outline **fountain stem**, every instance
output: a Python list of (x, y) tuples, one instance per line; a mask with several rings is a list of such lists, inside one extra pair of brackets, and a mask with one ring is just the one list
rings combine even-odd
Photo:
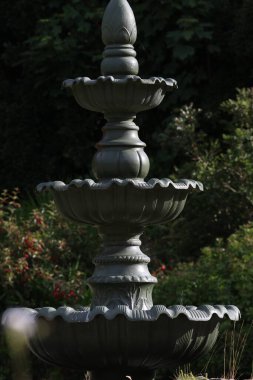
[(112, 225), (100, 227), (99, 231), (104, 243), (100, 254), (93, 261), (96, 266), (94, 273), (91, 278), (87, 280), (93, 294), (92, 303), (92, 308), (96, 306), (105, 306), (109, 308), (113, 308), (120, 305), (128, 306), (131, 310), (135, 309), (148, 310), (153, 306), (152, 297), (153, 286), (158, 281), (149, 272), (147, 265), (150, 261), (149, 257), (144, 254), (140, 248), (141, 244), (140, 237), (142, 230), (139, 226), (134, 227), (124, 224), (119, 225)]

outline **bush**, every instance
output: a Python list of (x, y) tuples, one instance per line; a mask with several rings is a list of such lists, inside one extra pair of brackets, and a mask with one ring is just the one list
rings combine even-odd
[(97, 251), (98, 241), (95, 230), (89, 226), (84, 226), (68, 223), (59, 216), (52, 201), (44, 202), (42, 206), (33, 208), (27, 204), (20, 208), (17, 189), (10, 193), (3, 191), (0, 200), (0, 242), (1, 256), (0, 271), (1, 307), (5, 308), (12, 305), (20, 305), (32, 307), (39, 307), (48, 305), (55, 306), (66, 303), (70, 305), (81, 303), (88, 304), (90, 299), (89, 292), (85, 284), (85, 279), (91, 272), (91, 256)]
[[(85, 281), (92, 271), (91, 257), (96, 253), (99, 241), (95, 229), (89, 226), (85, 226), (69, 223), (60, 217), (56, 211), (54, 203), (46, 197), (38, 199), (40, 206), (36, 206), (31, 200), (20, 204), (18, 190), (16, 189), (11, 192), (4, 190), (0, 196), (0, 249), (1, 253), (0, 272), (0, 307), (2, 311), (9, 307), (14, 306), (38, 307), (47, 306), (57, 307), (66, 304), (70, 306), (87, 306), (90, 301), (90, 293)], [(69, 378), (76, 379), (80, 378), (80, 373), (75, 375), (70, 371), (52, 369), (34, 358), (32, 364), (34, 368), (34, 379), (40, 380), (46, 373), (55, 379)], [(2, 334), (0, 334), (0, 342), (1, 348), (0, 379), (5, 379), (11, 376), (9, 372), (11, 368), (11, 364), (8, 359)], [(15, 356), (15, 361), (21, 361), (22, 365), (17, 367), (18, 372), (18, 378), (22, 378), (23, 359)]]
[[(228, 238), (227, 242), (219, 238), (213, 247), (207, 247), (203, 249), (200, 257), (196, 262), (180, 263), (171, 271), (163, 274), (158, 285), (155, 288), (154, 295), (155, 303), (168, 305), (179, 304), (197, 305), (206, 304), (234, 304), (240, 309), (245, 326), (242, 330), (243, 334), (247, 330), (253, 319), (253, 306), (252, 302), (253, 286), (253, 224), (252, 222), (240, 228), (236, 233), (235, 233)], [(217, 377), (223, 373), (223, 359), (221, 360), (223, 354), (224, 344), (221, 339), (216, 348), (216, 352), (210, 363), (208, 370), (209, 375)], [(252, 330), (240, 365), (240, 371), (245, 378), (250, 375), (252, 359), (252, 352), (250, 348), (253, 340)], [(198, 365), (198, 369), (202, 368)]]
[[(227, 238), (242, 225), (252, 220), (253, 198), (253, 171), (252, 167), (253, 157), (252, 141), (253, 131), (253, 89), (242, 89), (237, 92), (237, 99), (230, 99), (222, 103), (216, 112), (206, 112), (191, 105), (183, 107), (165, 123), (164, 133), (154, 135), (160, 145), (159, 153), (155, 170), (159, 172), (159, 166), (163, 168), (166, 161), (169, 173), (162, 173), (166, 175), (172, 172), (172, 178), (190, 178), (200, 180), (204, 185), (204, 192), (190, 197), (185, 209), (179, 218), (174, 222), (165, 226), (152, 227), (149, 242), (151, 250), (161, 258), (169, 258), (173, 257), (180, 260), (188, 260), (192, 257), (197, 258), (201, 249), (205, 246), (212, 245), (217, 237)], [(212, 138), (207, 134), (206, 129), (210, 129), (213, 125), (213, 134)]]
[(202, 250), (200, 258), (196, 262), (178, 263), (170, 273), (163, 277), (158, 286), (155, 287), (155, 295), (156, 303), (163, 304), (197, 304), (234, 304), (239, 307), (245, 320), (253, 320), (253, 306), (250, 296), (253, 292), (253, 222), (239, 229), (239, 230), (228, 238), (227, 242), (219, 238), (213, 247), (207, 247)]

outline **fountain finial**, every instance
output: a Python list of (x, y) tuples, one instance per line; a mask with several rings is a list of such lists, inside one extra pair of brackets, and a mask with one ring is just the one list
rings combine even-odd
[(138, 62), (136, 59), (136, 53), (133, 46), (137, 37), (137, 29), (134, 14), (127, 0), (111, 0), (108, 5), (105, 11), (102, 23), (102, 39), (105, 45), (106, 45), (103, 56), (104, 58), (101, 64), (101, 71), (102, 75), (112, 75), (116, 76), (133, 75), (137, 75), (139, 70)]

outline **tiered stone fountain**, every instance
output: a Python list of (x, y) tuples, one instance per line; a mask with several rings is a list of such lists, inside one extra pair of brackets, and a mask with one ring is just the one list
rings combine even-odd
[(149, 160), (144, 150), (145, 144), (138, 137), (138, 127), (134, 122), (136, 113), (157, 107), (167, 93), (176, 90), (176, 80), (157, 77), (143, 79), (138, 76), (138, 63), (133, 45), (136, 41), (137, 31), (133, 12), (126, 0), (111, 0), (105, 12), (102, 25), (102, 37), (105, 47), (101, 69), (102, 76), (94, 80), (84, 77), (65, 81), (64, 86), (71, 89), (78, 104), (88, 110), (103, 113), (107, 122), (103, 128), (103, 138), (97, 145), (97, 150), (92, 163), (93, 175), (98, 180), (74, 180), (68, 185), (58, 181), (40, 184), (37, 190), (49, 189), (53, 194), (57, 208), (66, 217), (76, 222), (96, 225), (103, 240), (101, 252), (94, 260), (95, 270), (88, 282), (93, 295), (91, 307), (76, 310), (66, 306), (56, 309), (49, 307), (34, 310), (19, 309), (29, 322), (24, 331), (29, 349), (41, 359), (57, 366), (87, 370), (92, 380), (103, 379), (120, 380), (130, 375), (133, 380), (152, 379), (156, 370), (160, 368), (172, 368), (196, 358), (211, 349), (217, 338), (219, 324), (225, 315), (234, 320), (239, 319), (239, 310), (234, 306), (170, 306), (152, 305), (152, 289), (157, 280), (148, 270), (149, 257), (141, 251), (140, 236), (147, 225), (167, 222), (176, 218), (183, 209), (189, 193), (203, 190), (201, 183), (191, 180), (173, 182), (169, 179), (156, 179), (144, 180), (149, 171)]

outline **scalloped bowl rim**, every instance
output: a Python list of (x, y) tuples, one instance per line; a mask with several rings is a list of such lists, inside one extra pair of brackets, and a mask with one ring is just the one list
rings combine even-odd
[(144, 181), (133, 179), (121, 179), (116, 178), (97, 182), (91, 179), (73, 179), (68, 185), (61, 181), (44, 182), (37, 185), (36, 189), (40, 192), (44, 190), (51, 189), (55, 191), (65, 191), (72, 187), (78, 188), (87, 187), (93, 189), (105, 190), (109, 188), (113, 185), (117, 185), (120, 187), (126, 186), (130, 184), (136, 188), (143, 189), (152, 189), (158, 186), (162, 188), (167, 188), (172, 187), (176, 190), (184, 190), (199, 191), (203, 191), (203, 184), (199, 181), (184, 179), (174, 182), (172, 180), (165, 178), (160, 180), (155, 178), (152, 178), (146, 182)]
[(141, 77), (134, 75), (130, 75), (123, 78), (117, 78), (111, 75), (107, 76), (100, 76), (95, 79), (91, 79), (88, 77), (78, 77), (74, 79), (67, 79), (63, 81), (63, 87), (67, 88), (71, 88), (77, 84), (81, 84), (91, 86), (97, 85), (99, 83), (111, 82), (114, 85), (123, 85), (127, 83), (140, 83), (146, 85), (152, 85), (159, 84), (171, 89), (177, 88), (177, 83), (175, 79), (169, 78), (153, 77), (146, 79), (142, 79)]
[(156, 321), (160, 316), (164, 315), (171, 319), (175, 319), (183, 314), (189, 321), (196, 322), (206, 322), (211, 320), (213, 316), (223, 319), (226, 315), (231, 321), (238, 321), (240, 318), (240, 311), (235, 305), (202, 305), (198, 307), (194, 306), (189, 306), (175, 305), (168, 307), (161, 305), (156, 305), (148, 310), (132, 310), (127, 306), (121, 305), (109, 310), (106, 306), (97, 306), (92, 309), (88, 308), (76, 309), (67, 306), (63, 306), (56, 309), (52, 307), (45, 307), (36, 309), (22, 308), (10, 308), (5, 311), (2, 318), (2, 323), (4, 326), (11, 327), (11, 322), (8, 318), (12, 311), (20, 311), (23, 315), (33, 319), (43, 318), (50, 321), (60, 317), (60, 318), (69, 323), (82, 323), (91, 321), (98, 316), (102, 316), (108, 320), (114, 320), (117, 316), (122, 315), (129, 321)]

